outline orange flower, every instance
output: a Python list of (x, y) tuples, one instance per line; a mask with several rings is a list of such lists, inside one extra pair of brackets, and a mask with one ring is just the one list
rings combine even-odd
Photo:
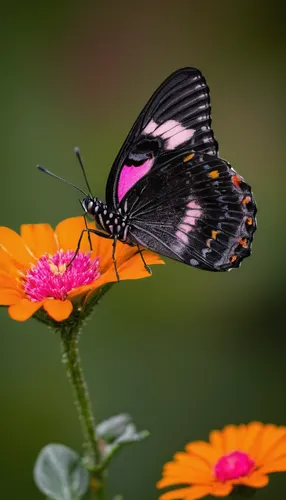
[(207, 495), (218, 497), (228, 496), (234, 488), (246, 487), (259, 488), (266, 486), (269, 481), (268, 474), (272, 472), (286, 471), (286, 427), (279, 427), (272, 424), (265, 425), (258, 422), (253, 422), (246, 425), (228, 425), (221, 431), (215, 430), (210, 433), (209, 442), (197, 441), (189, 443), (186, 447), (186, 452), (175, 453), (173, 461), (165, 464), (163, 471), (163, 477), (157, 484), (158, 488), (181, 485), (187, 485), (175, 490), (170, 491), (161, 495), (159, 500), (174, 500), (178, 499), (191, 500), (200, 499)]
[[(0, 227), (0, 305), (9, 306), (8, 312), (11, 318), (20, 321), (25, 321), (42, 308), (54, 320), (59, 322), (68, 318), (73, 311), (74, 305), (79, 297), (83, 297), (86, 304), (94, 291), (105, 284), (117, 281), (112, 258), (112, 241), (90, 233), (93, 251), (90, 251), (88, 238), (83, 238), (79, 253), (70, 266), (68, 265), (74, 255), (81, 232), (85, 227), (83, 217), (75, 217), (60, 222), (54, 231), (49, 224), (29, 224), (21, 226), (20, 235), (5, 227)], [(150, 276), (144, 266), (137, 247), (132, 247), (117, 241), (116, 252), (116, 259), (120, 280), (137, 279)], [(165, 263), (157, 255), (147, 250), (143, 250), (145, 260), (148, 265)], [(90, 223), (89, 228), (95, 228), (95, 223)]]

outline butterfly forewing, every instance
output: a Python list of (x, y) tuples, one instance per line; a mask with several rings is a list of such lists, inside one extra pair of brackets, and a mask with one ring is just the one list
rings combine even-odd
[(210, 105), (209, 90), (205, 80), (200, 71), (195, 68), (184, 68), (173, 73), (155, 92), (137, 119), (120, 151), (113, 165), (108, 179), (106, 191), (107, 204), (116, 208), (127, 192), (143, 177), (150, 174), (156, 163), (158, 156), (170, 153), (177, 153), (188, 147), (190, 153), (203, 152), (215, 156), (219, 150), (211, 128)]

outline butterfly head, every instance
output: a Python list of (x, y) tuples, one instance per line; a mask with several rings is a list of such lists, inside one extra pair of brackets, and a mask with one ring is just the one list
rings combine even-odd
[(105, 207), (102, 201), (99, 200), (89, 195), (87, 195), (81, 202), (84, 211), (92, 216), (102, 213)]

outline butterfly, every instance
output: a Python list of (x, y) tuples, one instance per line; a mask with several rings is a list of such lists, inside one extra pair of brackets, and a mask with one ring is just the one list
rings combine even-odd
[[(106, 204), (89, 194), (82, 201), (83, 210), (94, 218), (100, 231), (91, 230), (97, 234), (113, 239), (113, 256), (116, 270), (115, 248), (118, 240), (130, 245), (137, 245), (144, 263), (142, 247), (197, 268), (210, 271), (226, 271), (239, 266), (244, 258), (250, 255), (253, 236), (256, 229), (256, 206), (250, 187), (228, 162), (219, 156), (218, 145), (211, 127), (211, 110), (209, 89), (202, 73), (197, 68), (187, 67), (172, 73), (154, 93), (133, 125), (112, 166), (106, 186)], [(80, 154), (78, 149), (77, 154), (84, 172)]]

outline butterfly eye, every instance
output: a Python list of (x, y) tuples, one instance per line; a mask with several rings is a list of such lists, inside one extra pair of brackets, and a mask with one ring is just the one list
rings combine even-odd
[(94, 206), (94, 202), (93, 201), (89, 201), (88, 206), (87, 204), (87, 209), (89, 212), (92, 211), (92, 210)]

